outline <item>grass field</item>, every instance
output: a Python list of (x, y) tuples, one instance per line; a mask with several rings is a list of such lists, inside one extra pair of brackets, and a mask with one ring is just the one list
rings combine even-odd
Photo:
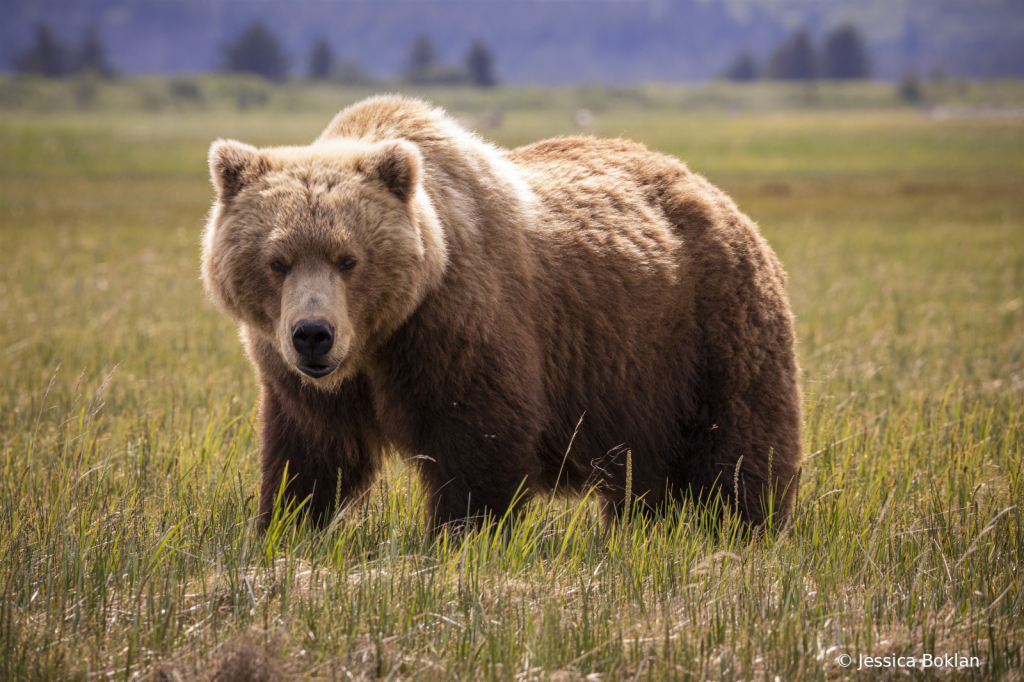
[[(219, 135), (261, 144), (308, 143), (339, 106), (366, 92), (295, 89), (294, 102), (271, 86), (265, 105), (244, 111), (225, 105), (117, 107), (122, 90), (104, 90), (72, 113), (80, 85), (30, 86), (7, 81), (0, 86), (0, 247), (0, 679), (374, 679), (617, 680), (1022, 679), (1024, 667), (1024, 469), (1024, 120), (1010, 117), (933, 117), (885, 98), (883, 91), (822, 87), (832, 105), (796, 106), (785, 89), (719, 93), (640, 90), (634, 98), (598, 90), (434, 93), (443, 104), (475, 116), (500, 103), (501, 125), (480, 132), (506, 146), (577, 130), (570, 114), (585, 105), (595, 114), (591, 132), (634, 137), (680, 158), (727, 190), (757, 222), (788, 268), (804, 373), (806, 453), (799, 504), (789, 526), (750, 540), (727, 521), (717, 532), (689, 508), (669, 518), (602, 527), (593, 499), (538, 501), (516, 527), (477, 531), (457, 542), (425, 533), (410, 472), (397, 459), (370, 495), (352, 503), (326, 531), (313, 531), (282, 514), (264, 536), (252, 528), (256, 485), (255, 382), (232, 325), (206, 301), (198, 277), (198, 237), (213, 193), (206, 176), (205, 149)], [(915, 657), (916, 668), (859, 668), (859, 655)], [(969, 666), (921, 668), (925, 655), (967, 656)], [(1007, 84), (998, 103), (1020, 106), (1020, 84)], [(146, 81), (132, 94), (168, 91), (165, 82)]]

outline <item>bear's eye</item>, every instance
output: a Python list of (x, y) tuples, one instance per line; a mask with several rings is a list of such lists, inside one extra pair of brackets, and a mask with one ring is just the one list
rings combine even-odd
[(343, 271), (350, 270), (355, 267), (357, 262), (355, 258), (351, 256), (347, 256), (339, 263), (338, 268)]
[(288, 273), (288, 267), (279, 261), (274, 260), (270, 265), (271, 269), (276, 272), (284, 274)]

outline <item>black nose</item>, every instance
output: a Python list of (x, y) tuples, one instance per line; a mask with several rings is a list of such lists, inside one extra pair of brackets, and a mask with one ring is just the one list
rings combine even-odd
[(327, 354), (333, 346), (334, 334), (334, 327), (324, 320), (301, 320), (292, 327), (292, 335), (293, 345), (297, 352), (304, 357), (312, 359)]

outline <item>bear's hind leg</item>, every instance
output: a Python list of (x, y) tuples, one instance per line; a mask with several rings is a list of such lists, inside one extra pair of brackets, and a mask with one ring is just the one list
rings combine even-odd
[(779, 526), (784, 524), (795, 499), (797, 482), (796, 469), (792, 463), (799, 459), (790, 452), (776, 450), (774, 446), (759, 439), (746, 439), (738, 434), (732, 438), (711, 439), (692, 441), (684, 457), (685, 465), (679, 467), (672, 491), (676, 500), (692, 502), (699, 513), (720, 520), (726, 509), (738, 514), (744, 523), (752, 527)]

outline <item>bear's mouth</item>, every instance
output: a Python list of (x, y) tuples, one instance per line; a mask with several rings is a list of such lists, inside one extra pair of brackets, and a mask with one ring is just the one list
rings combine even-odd
[(307, 364), (303, 365), (297, 365), (297, 368), (304, 374), (312, 378), (321, 378), (333, 372), (337, 367), (337, 365), (328, 365)]

